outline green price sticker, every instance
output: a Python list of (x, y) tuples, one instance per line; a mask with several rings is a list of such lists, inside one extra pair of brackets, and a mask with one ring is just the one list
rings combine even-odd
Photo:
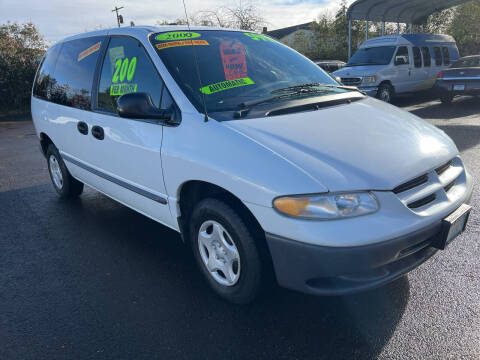
[(124, 83), (122, 84), (115, 84), (111, 85), (110, 90), (110, 96), (120, 96), (128, 93), (132, 93), (137, 91), (137, 84), (132, 84)]
[(245, 33), (243, 34), (254, 40), (258, 41), (262, 41), (275, 42), (275, 40), (274, 40), (269, 37), (262, 34), (250, 33)]
[(115, 70), (112, 79), (112, 83), (117, 83), (118, 81), (123, 82), (126, 78), (128, 82), (132, 81), (135, 73), (137, 62), (137, 57), (130, 58), (132, 59), (127, 58), (121, 59), (117, 59), (115, 63)]
[(201, 34), (193, 32), (182, 31), (179, 31), (175, 32), (170, 32), (161, 34), (156, 36), (155, 39), (159, 41), (166, 41), (183, 40), (187, 40), (197, 38), (201, 36)]
[(238, 87), (255, 84), (254, 83), (254, 81), (248, 77), (244, 77), (246, 78), (241, 78), (233, 80), (229, 80), (216, 83), (205, 86), (199, 89), (204, 94), (211, 94), (227, 90)]

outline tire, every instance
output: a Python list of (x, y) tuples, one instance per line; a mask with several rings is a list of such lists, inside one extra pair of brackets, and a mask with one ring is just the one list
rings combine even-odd
[(394, 91), (392, 86), (387, 83), (384, 83), (379, 86), (376, 98), (385, 102), (390, 103), (392, 100), (394, 95)]
[[(216, 199), (204, 199), (194, 209), (190, 218), (190, 242), (195, 259), (206, 281), (216, 294), (232, 303), (239, 304), (246, 304), (252, 302), (259, 294), (262, 277), (262, 265), (260, 255), (254, 239), (254, 234), (249, 230), (240, 216), (228, 205), (224, 202)], [(235, 254), (235, 249), (238, 258), (235, 268)], [(213, 265), (208, 268), (209, 263)]]
[(47, 149), (46, 155), (49, 172), (53, 187), (62, 199), (69, 199), (78, 197), (83, 192), (84, 184), (73, 178), (68, 171), (56, 147), (52, 144), (50, 144)]
[(444, 104), (451, 104), (453, 100), (454, 96), (454, 94), (450, 93), (446, 93), (440, 97), (440, 101)]

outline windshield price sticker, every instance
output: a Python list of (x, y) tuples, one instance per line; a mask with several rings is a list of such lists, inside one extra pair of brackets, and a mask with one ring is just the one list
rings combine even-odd
[(201, 88), (200, 87), (200, 91), (204, 94), (211, 94), (227, 90), (238, 87), (255, 84), (253, 80), (248, 77), (244, 78), (224, 81), (208, 85)]
[(247, 70), (247, 66), (244, 46), (239, 42), (232, 43), (231, 41), (225, 41), (220, 44), (220, 52), (222, 60), (226, 80), (232, 80), (244, 78), (248, 77)]
[(83, 59), (99, 50), (101, 46), (101, 42), (98, 42), (80, 53), (78, 56), (78, 57), (77, 61), (81, 61)]
[[(113, 76), (111, 82), (113, 83), (110, 87), (110, 96), (119, 96), (137, 91), (138, 84), (134, 84), (130, 83), (134, 78), (135, 73), (137, 64), (137, 57), (129, 58), (117, 59), (114, 66), (115, 68)], [(128, 83), (124, 83), (125, 80)]]
[(275, 42), (275, 40), (271, 39), (272, 38), (266, 36), (262, 34), (250, 33), (245, 33), (243, 34), (254, 40), (258, 41), (262, 41)]
[(170, 32), (162, 34), (156, 36), (155, 39), (159, 41), (166, 41), (179, 40), (192, 39), (197, 38), (201, 36), (201, 34), (193, 32), (177, 31), (179, 32)]
[(156, 44), (157, 49), (160, 50), (167, 48), (183, 46), (200, 45), (209, 45), (208, 41), (202, 40), (184, 40), (180, 41), (173, 41), (165, 43)]

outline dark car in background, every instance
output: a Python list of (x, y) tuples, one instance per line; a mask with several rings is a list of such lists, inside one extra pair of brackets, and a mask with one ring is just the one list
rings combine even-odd
[(329, 73), (331, 73), (345, 67), (346, 63), (342, 61), (338, 60), (319, 60), (314, 62), (316, 64), (324, 70)]
[(437, 77), (434, 89), (438, 94), (442, 103), (451, 103), (456, 95), (480, 95), (480, 55), (474, 55), (461, 58), (453, 64), (447, 69), (440, 72)]

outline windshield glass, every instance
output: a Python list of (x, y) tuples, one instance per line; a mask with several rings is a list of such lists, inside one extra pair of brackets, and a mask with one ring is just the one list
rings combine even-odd
[(362, 48), (357, 51), (348, 62), (347, 66), (375, 65), (386, 65), (390, 63), (394, 53), (396, 46), (381, 46), (383, 47)]
[[(340, 85), (319, 67), (288, 47), (262, 34), (247, 33), (232, 31), (206, 30), (195, 30), (190, 32), (186, 31), (166, 32), (153, 34), (150, 39), (159, 56), (176, 82), (199, 112), (203, 112), (202, 96), (204, 96), (208, 112), (233, 111), (238, 110), (242, 103), (272, 97), (272, 91), (298, 85), (316, 83)], [(334, 87), (332, 91), (340, 93), (349, 91)], [(201, 86), (195, 63), (195, 56), (198, 63)], [(322, 93), (302, 95), (305, 96), (323, 96)]]

